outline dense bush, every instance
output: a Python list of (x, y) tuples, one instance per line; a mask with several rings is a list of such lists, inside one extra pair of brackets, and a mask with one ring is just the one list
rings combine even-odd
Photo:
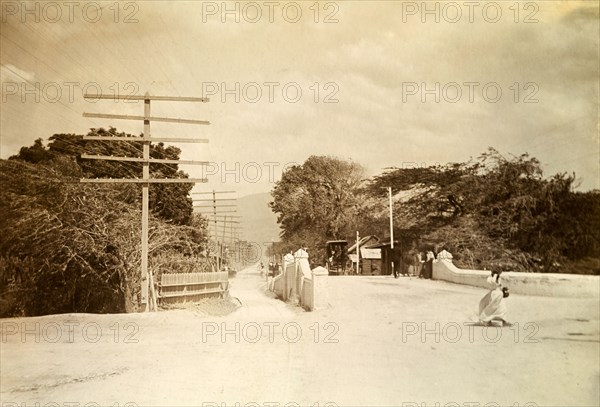
[(59, 158), (51, 164), (33, 165), (13, 160), (0, 162), (2, 188), (0, 192), (0, 210), (3, 215), (0, 222), (3, 232), (0, 236), (0, 266), (2, 270), (2, 285), (12, 293), (12, 303), (2, 310), (2, 314), (12, 313), (31, 315), (77, 311), (115, 312), (127, 310), (126, 294), (131, 286), (136, 259), (134, 253), (138, 245), (139, 233), (135, 229), (139, 215), (131, 206), (114, 199), (115, 189), (84, 185), (57, 169), (77, 173), (77, 166), (63, 158)]
[[(79, 183), (79, 178), (89, 174), (89, 169), (83, 169), (75, 155), (59, 153), (36, 142), (34, 146), (22, 149), (19, 155), (9, 160), (0, 160), (0, 231), (0, 316), (24, 316), (71, 312), (134, 312), (139, 304), (140, 284), (140, 236), (141, 222), (140, 187), (136, 185), (86, 184)], [(161, 268), (161, 259), (171, 257), (170, 271), (178, 271), (177, 264), (187, 263), (185, 270), (201, 256), (206, 240), (206, 224), (202, 219), (191, 214), (191, 200), (188, 205), (187, 191), (181, 190), (171, 196), (183, 196), (183, 204), (155, 201), (150, 221), (150, 267), (156, 272)], [(176, 218), (169, 218), (167, 213), (176, 213)]]
[(447, 248), (457, 256), (457, 263), (477, 268), (489, 268), (496, 267), (520, 271), (557, 272), (600, 274), (600, 194), (596, 191), (583, 193), (573, 191), (575, 175), (559, 174), (544, 179), (540, 161), (526, 154), (507, 158), (492, 148), (475, 160), (465, 163), (454, 163), (443, 166), (391, 170), (374, 178), (366, 192), (379, 195), (382, 186), (392, 186), (396, 192), (404, 192), (407, 198), (395, 207), (398, 224), (412, 225), (422, 231), (421, 240)]

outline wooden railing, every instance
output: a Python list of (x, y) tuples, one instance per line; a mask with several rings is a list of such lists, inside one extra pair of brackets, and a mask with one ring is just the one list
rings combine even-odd
[(169, 302), (168, 303), (189, 301), (206, 297), (217, 295), (224, 298), (228, 293), (228, 272), (215, 272), (213, 273), (191, 273), (169, 274), (162, 274), (160, 283), (158, 285), (158, 297), (161, 303)]

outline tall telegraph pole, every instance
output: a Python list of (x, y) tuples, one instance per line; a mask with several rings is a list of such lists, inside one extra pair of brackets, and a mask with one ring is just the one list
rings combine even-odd
[[(83, 140), (121, 141), (126, 142), (143, 142), (142, 157), (118, 157), (82, 154), (81, 158), (90, 159), (137, 162), (142, 162), (142, 178), (120, 179), (81, 179), (80, 182), (91, 183), (135, 183), (142, 184), (142, 216), (141, 251), (141, 290), (140, 307), (145, 311), (156, 310), (157, 297), (154, 291), (153, 277), (148, 272), (148, 266), (149, 246), (148, 242), (149, 226), (149, 184), (154, 183), (206, 183), (207, 179), (181, 178), (168, 178), (154, 179), (150, 178), (149, 163), (176, 164), (193, 164), (208, 165), (206, 161), (171, 160), (167, 159), (150, 159), (150, 142), (193, 143), (207, 143), (208, 139), (169, 138), (159, 137), (151, 138), (150, 121), (186, 124), (209, 125), (210, 121), (157, 117), (151, 117), (151, 101), (186, 102), (208, 102), (209, 98), (185, 97), (151, 96), (147, 93), (143, 95), (129, 95), (125, 96), (115, 95), (84, 95), (84, 99), (104, 99), (138, 101), (144, 101), (144, 116), (138, 116), (92, 113), (84, 113), (83, 117), (103, 118), (127, 120), (144, 120), (144, 130), (143, 137), (95, 136), (84, 136)], [(148, 290), (153, 296), (149, 302)]]

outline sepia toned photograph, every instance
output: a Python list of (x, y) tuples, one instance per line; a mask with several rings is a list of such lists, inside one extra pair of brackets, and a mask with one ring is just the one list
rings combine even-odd
[(130, 0), (0, 0), (0, 407), (600, 407), (600, 2), (596, 0), (331, 0)]

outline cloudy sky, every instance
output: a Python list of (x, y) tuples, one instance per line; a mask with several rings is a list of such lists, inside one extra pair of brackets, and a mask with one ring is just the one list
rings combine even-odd
[(210, 138), (208, 145), (181, 144), (182, 158), (214, 162), (209, 167), (183, 166), (192, 177), (209, 176), (209, 185), (197, 185), (195, 190), (236, 189), (240, 195), (268, 191), (286, 163), (302, 163), (309, 155), (332, 155), (360, 162), (371, 176), (386, 168), (464, 161), (494, 147), (504, 154), (529, 153), (542, 161), (547, 175), (567, 171), (580, 177), (580, 190), (599, 188), (598, 84), (599, 68), (599, 22), (598, 1), (472, 2), (470, 6), (460, 2), (344, 1), (250, 2), (152, 1), (134, 2), (2, 2), (1, 41), (1, 72), (2, 88), (0, 157), (6, 158), (40, 137), (46, 139), (54, 133), (85, 133), (89, 128), (113, 126), (138, 135), (142, 130), (142, 122), (83, 118), (82, 112), (142, 115), (143, 104), (108, 101), (83, 101), (83, 92), (211, 97), (209, 104), (153, 102), (153, 115), (211, 121), (209, 126), (152, 123), (152, 136)]

